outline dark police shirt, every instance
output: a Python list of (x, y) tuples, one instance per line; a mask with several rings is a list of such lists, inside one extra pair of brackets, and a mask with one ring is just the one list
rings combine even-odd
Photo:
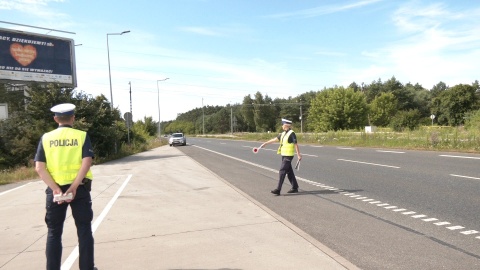
[[(295, 134), (296, 133), (292, 131), (292, 132), (288, 138), (288, 143), (292, 143), (297, 144), (297, 139)], [(280, 133), (277, 137), (278, 140), (281, 141), (281, 138), (283, 133), (284, 132)], [(286, 131), (287, 132), (291, 131), (290, 130), (290, 129)]]
[[(87, 133), (82, 149), (82, 159), (86, 157), (90, 157), (94, 158), (94, 155), (90, 139)], [(42, 142), (42, 138), (41, 138), (38, 145), (36, 154), (34, 160), (35, 161), (43, 162), (47, 162), (46, 159), (45, 153)], [(60, 126), (57, 128), (72, 128), (71, 126), (67, 125), (62, 125), (64, 126)]]

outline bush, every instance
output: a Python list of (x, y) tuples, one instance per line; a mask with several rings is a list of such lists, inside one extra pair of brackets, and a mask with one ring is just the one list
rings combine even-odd
[(421, 116), (420, 112), (416, 109), (413, 110), (405, 111), (400, 111), (395, 115), (390, 124), (393, 130), (399, 132), (403, 131), (406, 128), (410, 129), (408, 130), (413, 130), (420, 126)]
[(474, 131), (480, 131), (480, 110), (476, 110), (478, 111), (471, 112), (471, 113), (467, 115), (465, 123), (465, 127), (467, 130)]

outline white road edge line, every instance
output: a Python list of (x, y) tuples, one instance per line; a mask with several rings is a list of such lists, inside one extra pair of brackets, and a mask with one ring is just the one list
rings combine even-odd
[(0, 196), (1, 196), (10, 192), (24, 187), (32, 183), (33, 182), (28, 182), (30, 183), (27, 183), (18, 187), (5, 191), (1, 193), (0, 192)]
[[(118, 198), (130, 180), (133, 175), (129, 174), (127, 178), (124, 181), (122, 185), (117, 191), (116, 193), (109, 202), (102, 212), (96, 219), (92, 226), (92, 233), (95, 233), (96, 230), (99, 226), (110, 210), (115, 202)], [(79, 246), (77, 245), (73, 251), (70, 254), (61, 267), (61, 270), (68, 270), (70, 269), (77, 258), (79, 254)]]
[(449, 175), (451, 176), (465, 178), (471, 179), (480, 180), (480, 178), (467, 176), (452, 174)]
[(342, 159), (338, 159), (336, 160), (349, 162), (356, 163), (365, 164), (370, 165), (386, 167), (399, 169), (401, 167), (387, 165), (372, 163), (357, 161)]
[(403, 154), (406, 152), (395, 151), (381, 150), (376, 150), (377, 152), (388, 153), (394, 153)]
[(463, 156), (447, 155), (440, 155), (438, 156), (445, 157), (459, 158), (468, 159), (480, 159), (480, 157), (475, 157)]

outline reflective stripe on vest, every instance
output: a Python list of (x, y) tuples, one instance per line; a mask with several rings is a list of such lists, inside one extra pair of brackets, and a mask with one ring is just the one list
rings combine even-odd
[(293, 131), (294, 130), (290, 130), (286, 132), (283, 132), (281, 137), (280, 140), (280, 145), (277, 151), (277, 154), (281, 154), (283, 156), (294, 156), (295, 151), (295, 147), (294, 143), (290, 143), (289, 144), (288, 139)]
[[(82, 161), (82, 151), (86, 136), (86, 132), (85, 132), (71, 128), (67, 128), (63, 127), (44, 134), (42, 138), (42, 144), (45, 152), (46, 160), (46, 168), (56, 183), (62, 186), (70, 184), (74, 181), (81, 167)], [(92, 179), (92, 173), (90, 169), (87, 173), (86, 178)]]

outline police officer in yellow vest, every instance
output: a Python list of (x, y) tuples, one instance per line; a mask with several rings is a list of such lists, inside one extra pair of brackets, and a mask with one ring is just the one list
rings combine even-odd
[(281, 190), (285, 177), (287, 176), (292, 186), (292, 188), (286, 193), (297, 193), (299, 187), (291, 164), (296, 151), (298, 160), (302, 159), (296, 137), (295, 132), (291, 129), (292, 121), (286, 119), (282, 119), (282, 126), (283, 132), (276, 137), (262, 144), (260, 147), (261, 148), (268, 144), (276, 142), (280, 142), (280, 145), (276, 154), (280, 154), (282, 157), (282, 163), (279, 172), (279, 180), (277, 188), (270, 192), (276, 195), (280, 195)]
[(37, 173), (47, 185), (46, 194), (46, 212), (45, 219), (48, 229), (47, 242), (46, 246), (47, 270), (60, 270), (62, 254), (62, 236), (64, 223), (68, 206), (70, 205), (77, 230), (79, 246), (79, 266), (81, 270), (90, 270), (95, 269), (94, 264), (94, 242), (91, 224), (93, 218), (92, 203), (90, 194), (92, 174), (90, 169), (94, 155), (89, 137), (86, 132), (78, 130), (72, 128), (75, 117), (74, 113), (75, 105), (66, 103), (52, 107), (51, 111), (55, 113), (54, 120), (59, 124), (58, 128), (43, 135), (38, 145), (35, 157), (35, 165)]

